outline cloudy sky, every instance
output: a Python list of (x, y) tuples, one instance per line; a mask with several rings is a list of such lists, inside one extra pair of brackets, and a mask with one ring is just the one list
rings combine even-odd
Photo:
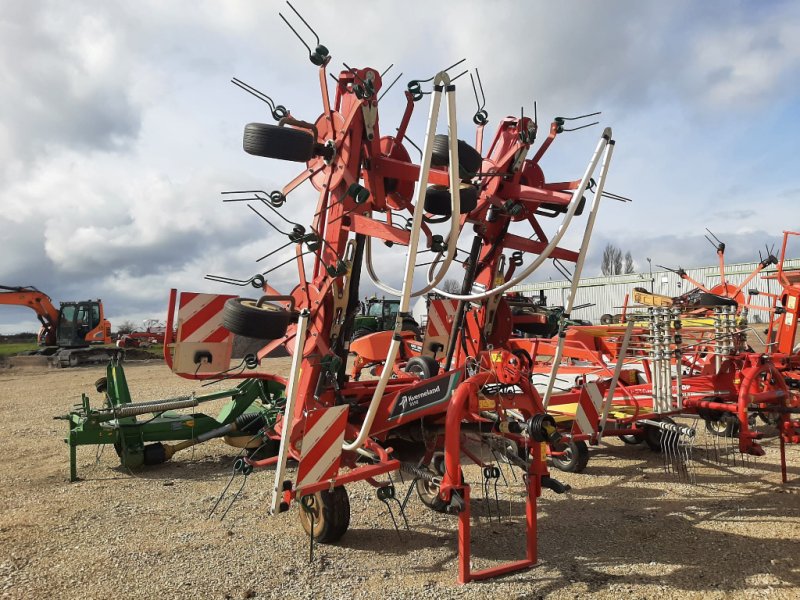
[[(59, 301), (102, 297), (112, 323), (164, 316), (168, 289), (237, 292), (202, 280), (207, 272), (245, 278), (264, 268), (253, 261), (282, 241), (241, 204), (221, 204), (220, 191), (235, 189), (278, 189), (297, 172), (297, 165), (248, 156), (240, 149), (243, 125), (252, 121), (271, 122), (265, 106), (229, 83), (233, 75), (268, 93), (302, 119), (314, 120), (321, 111), (316, 69), (278, 15), (287, 5), (270, 1), (162, 2), (0, 0), (0, 285), (35, 285)], [(638, 267), (646, 269), (646, 261), (689, 267), (713, 263), (715, 254), (702, 237), (706, 226), (728, 243), (729, 261), (751, 261), (765, 242), (778, 242), (782, 228), (800, 229), (800, 183), (796, 180), (800, 141), (800, 4), (786, 1), (608, 2), (311, 2), (295, 0), (333, 55), (332, 72), (348, 66), (393, 67), (386, 79), (404, 75), (381, 103), (382, 130), (389, 133), (400, 121), (405, 81), (425, 77), (465, 56), (469, 67), (481, 69), (491, 128), (506, 114), (531, 113), (535, 99), (543, 130), (552, 118), (602, 110), (601, 125), (613, 127), (617, 145), (606, 189), (635, 199), (632, 204), (605, 202), (598, 221), (585, 275), (596, 275), (603, 246), (609, 241), (632, 251)], [(576, 179), (584, 169), (601, 129), (595, 127), (561, 136), (542, 164), (548, 181)], [(459, 137), (474, 139), (472, 91), (466, 78), (459, 81)], [(0, 333), (37, 329), (31, 310), (0, 307)], [(307, 219), (316, 198), (310, 186), (291, 194), (287, 207), (294, 217)], [(289, 266), (269, 279), (277, 287), (292, 287), (297, 273)], [(405, 257), (397, 248), (383, 257), (387, 279)], [(416, 115), (410, 134), (419, 143), (426, 107)]]

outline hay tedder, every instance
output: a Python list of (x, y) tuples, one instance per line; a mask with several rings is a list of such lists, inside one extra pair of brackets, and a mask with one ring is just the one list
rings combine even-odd
[[(492, 577), (534, 565), (537, 560), (537, 500), (544, 487), (561, 494), (569, 488), (549, 476), (545, 461), (547, 444), (558, 444), (561, 435), (530, 380), (531, 363), (509, 343), (516, 315), (503, 293), (530, 276), (546, 259), (555, 258), (582, 267), (615, 146), (610, 129), (604, 129), (580, 178), (567, 182), (547, 182), (539, 163), (558, 135), (570, 130), (569, 118), (555, 117), (544, 140), (529, 159), (538, 134), (538, 121), (524, 115), (502, 118), (487, 150), (482, 142), (488, 117), (482, 100), (473, 118), (477, 131), (474, 147), (457, 136), (456, 80), (468, 72), (450, 74), (463, 60), (426, 79), (409, 81), (400, 126), (390, 134), (380, 132), (379, 101), (389, 89), (378, 69), (345, 67), (336, 77), (328, 75), (331, 56), (309, 25), (295, 12), (317, 41), (308, 45), (293, 27), (319, 71), (322, 112), (313, 122), (302, 120), (261, 92), (235, 78), (235, 84), (267, 103), (277, 124), (249, 123), (244, 129), (244, 150), (252, 155), (303, 164), (300, 174), (279, 191), (228, 192), (227, 201), (241, 201), (288, 240), (277, 251), (291, 246), (298, 277), (292, 290), (277, 291), (266, 280), (272, 268), (245, 279), (209, 276), (210, 280), (261, 290), (256, 299), (171, 291), (164, 354), (174, 372), (195, 380), (244, 379), (236, 389), (214, 394), (231, 396), (230, 407), (218, 419), (204, 420), (203, 435), (193, 435), (186, 422), (195, 415), (175, 416), (182, 437), (164, 438), (150, 429), (174, 410), (205, 400), (200, 396), (148, 404), (128, 402), (119, 365), (109, 367), (106, 407), (92, 410), (87, 401), (70, 415), (70, 446), (95, 442), (82, 437), (89, 425), (114, 437), (122, 452), (132, 447), (159, 463), (180, 448), (225, 435), (249, 436), (240, 447), (278, 443), (277, 457), (242, 456), (236, 467), (242, 474), (269, 465), (276, 467), (271, 512), (286, 512), (297, 501), (302, 527), (318, 542), (336, 542), (347, 531), (351, 517), (346, 485), (363, 480), (376, 487), (379, 499), (395, 497), (391, 474), (400, 471), (412, 478), (421, 500), (432, 510), (459, 515), (459, 582)], [(477, 571), (472, 568), (470, 546), (471, 492), (459, 466), (464, 455), (481, 466), (486, 478), (497, 471), (463, 444), (468, 435), (523, 472), (525, 487), (525, 556), (519, 560)], [(386, 337), (385, 354), (376, 379), (358, 380), (347, 373), (348, 352), (359, 305), (359, 285), (365, 272), (375, 286), (400, 300), (393, 330), (372, 335)], [(452, 307), (451, 317), (428, 330), (412, 356), (405, 351), (414, 334), (404, 330), (412, 297), (437, 291)], [(320, 193), (309, 225), (292, 221), (291, 192), (307, 181)], [(418, 164), (410, 159), (407, 130), (418, 103), (426, 98), (430, 105)], [(253, 357), (231, 368), (231, 334), (272, 340)], [(292, 357), (287, 380), (257, 369), (261, 359), (282, 346)], [(588, 207), (581, 247), (575, 251), (559, 245), (569, 225)], [(446, 292), (438, 287), (457, 268), (462, 284), (460, 294)], [(394, 261), (404, 266), (394, 270), (395, 287), (381, 278), (378, 267)], [(436, 134), (442, 103), (446, 106), (447, 134)], [(126, 419), (150, 412), (155, 418), (123, 428)], [(550, 238), (544, 233), (543, 219), (561, 219)], [(472, 85), (476, 101), (484, 93), (476, 70)], [(415, 275), (421, 265), (428, 265), (422, 284)], [(390, 246), (379, 259), (375, 241)], [(171, 448), (160, 443), (165, 439), (181, 440)], [(295, 472), (286, 467), (290, 458), (298, 463)], [(467, 252), (458, 248), (460, 238), (470, 246)], [(429, 262), (417, 262), (427, 252)]]

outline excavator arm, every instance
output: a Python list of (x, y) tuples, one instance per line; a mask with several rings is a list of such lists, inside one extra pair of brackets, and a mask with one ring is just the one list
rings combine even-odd
[(40, 343), (46, 345), (56, 345), (56, 334), (59, 312), (52, 302), (49, 296), (34, 287), (12, 287), (0, 285), (0, 305), (14, 305), (27, 306), (33, 309), (42, 325), (42, 329), (39, 336)]

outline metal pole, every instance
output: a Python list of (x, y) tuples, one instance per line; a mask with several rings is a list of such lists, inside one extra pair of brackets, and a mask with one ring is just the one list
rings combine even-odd
[(619, 349), (619, 354), (611, 382), (607, 393), (598, 435), (598, 442), (602, 438), (602, 434), (605, 428), (608, 416), (620, 374), (624, 363), (633, 329), (634, 321), (628, 321), (621, 345)]
[(288, 457), (291, 433), (294, 420), (294, 412), (298, 391), (298, 385), (302, 369), (301, 365), (303, 357), (303, 352), (310, 313), (309, 309), (303, 309), (300, 314), (295, 337), (295, 344), (286, 394), (287, 399), (284, 414), (278, 458), (275, 473), (271, 510), (272, 515), (279, 512), (284, 478)]

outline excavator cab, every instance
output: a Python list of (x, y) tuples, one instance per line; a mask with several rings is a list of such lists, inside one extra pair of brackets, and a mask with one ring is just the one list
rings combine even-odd
[(103, 317), (102, 304), (98, 301), (82, 301), (80, 302), (63, 302), (60, 307), (56, 334), (58, 347), (67, 348), (77, 348), (86, 347), (93, 343), (108, 343), (110, 336), (110, 331), (106, 331), (107, 322)]

